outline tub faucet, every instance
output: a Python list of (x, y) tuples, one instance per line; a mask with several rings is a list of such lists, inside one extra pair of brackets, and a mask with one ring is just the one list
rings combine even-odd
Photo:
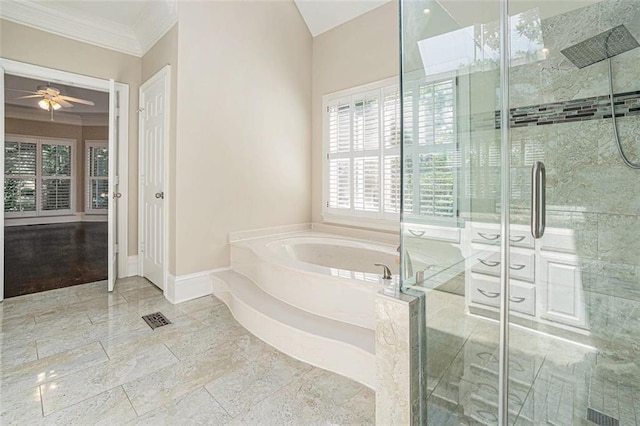
[(380, 266), (384, 268), (382, 279), (388, 280), (392, 279), (392, 274), (389, 267), (387, 265), (379, 263), (375, 263), (374, 265), (376, 266)]

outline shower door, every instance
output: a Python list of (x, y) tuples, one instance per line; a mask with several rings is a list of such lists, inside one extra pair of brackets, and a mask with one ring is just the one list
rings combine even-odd
[(640, 164), (640, 4), (637, 0), (571, 1), (456, 1), (402, 0), (401, 4), (403, 136), (403, 286), (419, 292), (425, 299), (423, 402), (426, 406), (425, 424), (610, 425), (640, 425), (640, 171), (634, 167)]
[[(633, 0), (608, 0), (584, 2), (510, 1), (509, 134), (511, 189), (510, 223), (531, 227), (532, 211), (545, 209), (546, 228), (528, 249), (511, 246), (511, 267), (521, 273), (531, 267), (525, 279), (512, 269), (509, 326), (509, 424), (571, 424), (640, 425), (640, 215), (640, 171), (631, 167), (640, 161), (640, 55), (637, 41), (640, 37), (640, 2)], [(537, 181), (532, 168), (544, 164), (546, 182)], [(545, 201), (537, 200), (532, 182), (545, 187)], [(612, 118), (612, 102), (616, 113), (615, 130)], [(537, 209), (532, 200), (545, 204)], [(523, 293), (516, 296), (514, 288), (521, 288)]]

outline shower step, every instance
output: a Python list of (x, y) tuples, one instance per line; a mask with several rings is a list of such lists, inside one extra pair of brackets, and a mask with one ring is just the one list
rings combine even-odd
[(257, 337), (286, 354), (305, 362), (348, 377), (374, 389), (375, 379), (375, 331), (312, 314), (287, 304), (265, 292), (250, 279), (234, 271), (224, 271), (211, 274), (213, 285), (213, 294), (223, 300), (229, 308), (236, 320)]

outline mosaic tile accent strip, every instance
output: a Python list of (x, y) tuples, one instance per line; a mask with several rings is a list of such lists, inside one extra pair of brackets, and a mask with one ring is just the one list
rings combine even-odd
[[(604, 96), (592, 97), (552, 103), (514, 108), (510, 110), (510, 127), (537, 126), (589, 120), (611, 118), (609, 95)], [(613, 95), (616, 117), (622, 117), (640, 115), (640, 90)], [(471, 128), (475, 130), (491, 130), (500, 128), (500, 111), (476, 114), (471, 117)]]

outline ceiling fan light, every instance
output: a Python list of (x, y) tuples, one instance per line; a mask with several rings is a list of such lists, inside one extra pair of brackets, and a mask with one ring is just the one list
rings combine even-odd
[(45, 110), (49, 110), (49, 104), (47, 100), (45, 99), (43, 99), (39, 101), (38, 104), (40, 107), (41, 108)]
[(62, 106), (58, 103), (54, 101), (50, 101), (50, 103), (54, 110), (59, 110)]

